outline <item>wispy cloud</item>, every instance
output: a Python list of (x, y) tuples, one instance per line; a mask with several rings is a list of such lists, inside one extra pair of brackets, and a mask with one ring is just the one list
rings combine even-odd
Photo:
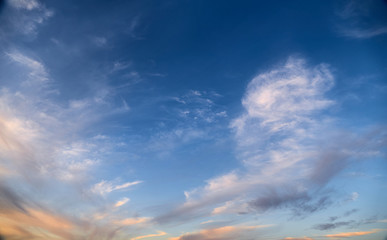
[(334, 234), (330, 234), (326, 235), (326, 237), (333, 238), (345, 238), (349, 237), (360, 236), (367, 235), (375, 233), (382, 231), (381, 229), (374, 229), (369, 231), (353, 232), (347, 232)]
[[(238, 239), (251, 239), (252, 236), (256, 236), (257, 233), (256, 230), (269, 227), (273, 225), (258, 225), (256, 226), (226, 226), (218, 228), (207, 229), (192, 233), (187, 233), (178, 237), (169, 238), (169, 240), (200, 240), (205, 239), (212, 240), (221, 239), (225, 240)], [(254, 235), (249, 235), (250, 232)]]
[(149, 238), (158, 237), (166, 235), (168, 233), (166, 233), (162, 231), (158, 231), (158, 233), (154, 234), (152, 234), (144, 235), (133, 238), (130, 239), (132, 240), (136, 240), (140, 239)]
[(107, 39), (104, 37), (92, 37), (92, 42), (98, 47), (102, 47), (106, 45), (107, 43)]
[(11, 5), (12, 6), (16, 8), (31, 10), (39, 8), (43, 7), (42, 6), (37, 0), (10, 0), (9, 2)]
[(307, 237), (287, 237), (282, 240), (315, 240), (313, 238)]
[(149, 222), (150, 218), (142, 217), (140, 218), (127, 218), (119, 221), (115, 221), (115, 224), (120, 225), (127, 226), (141, 224), (148, 222)]
[(337, 11), (340, 21), (338, 28), (340, 35), (351, 38), (360, 39), (366, 39), (386, 34), (387, 32), (387, 27), (384, 22), (379, 22), (371, 21), (375, 15), (384, 14), (379, 12), (385, 7), (383, 1), (370, 1), (348, 0), (344, 6), (341, 10)]
[[(358, 220), (335, 221), (341, 218), (341, 217), (331, 217), (327, 223), (318, 224), (313, 227), (315, 229), (322, 230), (320, 231), (330, 230), (345, 226), (349, 228), (351, 228), (355, 229), (362, 225), (371, 224), (378, 222), (377, 218), (378, 217), (375, 216), (367, 218)], [(342, 217), (346, 217), (349, 215), (344, 214)]]
[(7, 28), (8, 27), (10, 31), (6, 33), (8, 34), (17, 33), (21, 33), (29, 37), (33, 38), (37, 35), (38, 31), (38, 26), (46, 22), (50, 18), (54, 15), (54, 11), (50, 9), (46, 8), (46, 6), (39, 1), (35, 0), (10, 0), (9, 4), (11, 7), (10, 12), (11, 14), (6, 16), (9, 20), (9, 26), (4, 26)]
[(41, 84), (49, 80), (49, 76), (45, 67), (44, 64), (39, 61), (36, 60), (31, 58), (24, 55), (19, 52), (12, 52), (10, 53), (6, 53), (9, 58), (13, 61), (20, 64), (25, 67), (29, 70), (29, 77), (30, 81), (33, 81)]
[[(128, 202), (130, 198), (102, 200), (96, 203), (97, 196), (90, 194), (90, 183), (97, 180), (92, 173), (100, 166), (104, 164), (106, 155), (111, 149), (117, 146), (116, 139), (99, 133), (91, 134), (84, 134), (97, 123), (107, 116), (122, 113), (120, 104), (112, 103), (111, 99), (112, 93), (109, 88), (101, 88), (79, 99), (70, 98), (59, 101), (55, 98), (61, 92), (55, 88), (55, 79), (41, 60), (31, 57), (19, 49), (2, 55), (12, 61), (17, 72), (24, 74), (13, 82), (9, 88), (4, 87), (0, 89), (0, 183), (0, 209), (7, 209), (7, 212), (0, 211), (0, 232), (7, 238), (23, 239), (44, 238), (53, 238), (74, 239), (86, 237), (93, 239), (97, 236), (102, 238), (111, 239), (116, 236), (127, 236), (121, 225), (112, 223), (118, 219), (123, 219), (122, 213), (114, 211), (105, 218), (97, 219), (83, 218), (84, 215), (92, 216), (106, 208), (118, 207)], [(140, 181), (119, 183), (106, 181), (102, 181), (94, 187), (98, 194), (104, 194), (114, 191), (123, 190), (140, 183)], [(74, 207), (62, 210), (61, 204), (74, 206), (81, 205), (89, 205), (84, 209), (76, 211)], [(97, 227), (93, 221), (99, 221)], [(49, 94), (54, 92), (58, 94)]]
[(111, 182), (103, 180), (102, 181), (94, 185), (91, 190), (92, 192), (97, 194), (104, 195), (113, 191), (119, 190), (121, 189), (125, 189), (138, 184), (142, 183), (142, 181), (127, 182), (122, 184), (116, 185), (115, 185)]

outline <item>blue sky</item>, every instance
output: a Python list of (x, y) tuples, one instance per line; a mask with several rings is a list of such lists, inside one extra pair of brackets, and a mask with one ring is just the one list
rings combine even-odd
[(180, 1), (2, 0), (0, 8), (0, 239), (82, 239), (251, 240), (386, 239), (387, 235), (386, 113), (387, 91), (387, 2), (382, 0), (302, 1)]

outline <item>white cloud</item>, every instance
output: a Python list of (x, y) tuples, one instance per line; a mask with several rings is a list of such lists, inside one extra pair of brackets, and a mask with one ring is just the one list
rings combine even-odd
[(10, 0), (9, 4), (12, 8), (9, 9), (11, 14), (7, 15), (9, 23), (12, 28), (8, 30), (8, 34), (21, 33), (33, 39), (37, 34), (39, 25), (43, 24), (50, 18), (54, 15), (54, 11), (46, 8), (44, 4), (36, 0)]
[(325, 108), (333, 103), (333, 102), (324, 98), (323, 94), (333, 86), (333, 77), (327, 65), (321, 64), (311, 69), (306, 68), (305, 60), (290, 57), (283, 67), (256, 76), (249, 84), (242, 102), (243, 105), (246, 110), (245, 114), (234, 120), (232, 127), (235, 127), (240, 135), (248, 126), (250, 120), (259, 121), (262, 127), (268, 127), (270, 131), (274, 132), (283, 129), (296, 127), (295, 125), (308, 121), (308, 117), (314, 112)]
[(331, 119), (322, 115), (320, 111), (334, 104), (332, 100), (326, 98), (325, 93), (334, 85), (334, 79), (328, 64), (320, 64), (314, 67), (308, 66), (305, 60), (291, 57), (284, 65), (258, 75), (249, 83), (242, 101), (244, 112), (232, 122), (231, 126), (235, 133), (237, 147), (236, 151), (243, 164), (242, 168), (208, 180), (204, 186), (196, 188), (190, 191), (185, 191), (186, 202), (174, 210), (157, 218), (161, 222), (175, 219), (185, 220), (191, 217), (213, 214), (230, 213), (242, 213), (252, 211), (264, 211), (285, 206), (292, 207), (295, 215), (309, 214), (324, 208), (329, 205), (331, 200), (322, 191), (315, 195), (315, 189), (320, 189), (343, 169), (349, 163), (350, 159), (360, 156), (378, 146), (377, 141), (383, 135), (376, 133), (363, 136), (351, 135), (340, 136)]
[(14, 7), (17, 8), (31, 10), (40, 8), (43, 6), (36, 0), (9, 0), (9, 4)]
[(351, 195), (350, 200), (353, 201), (357, 200), (359, 197), (359, 193), (355, 192), (354, 191)]
[(31, 58), (24, 55), (19, 52), (14, 52), (10, 53), (7, 53), (7, 56), (12, 60), (20, 64), (25, 67), (30, 71), (29, 73), (29, 77), (30, 81), (33, 81), (39, 83), (43, 83), (49, 80), (49, 76), (45, 67), (41, 62)]
[(104, 195), (113, 191), (114, 191), (127, 188), (131, 186), (136, 185), (142, 183), (142, 181), (127, 182), (119, 185), (115, 185), (111, 182), (110, 182), (103, 180), (102, 181), (96, 184), (92, 187), (91, 191), (96, 194)]
[(88, 175), (98, 164), (103, 163), (104, 154), (110, 149), (115, 147), (113, 138), (91, 138), (83, 136), (83, 132), (105, 116), (126, 112), (130, 108), (124, 101), (122, 106), (116, 106), (110, 101), (112, 94), (109, 88), (101, 88), (96, 92), (82, 99), (69, 99), (68, 104), (58, 103), (53, 97), (57, 97), (51, 93), (60, 91), (53, 87), (55, 82), (43, 62), (29, 56), (18, 50), (6, 52), (5, 56), (15, 63), (16, 71), (23, 74), (20, 81), (14, 80), (11, 90), (3, 87), (0, 91), (0, 123), (4, 130), (0, 133), (4, 141), (0, 141), (0, 167), (5, 168), (14, 174), (29, 178), (51, 177), (57, 180), (76, 181), (88, 179)]

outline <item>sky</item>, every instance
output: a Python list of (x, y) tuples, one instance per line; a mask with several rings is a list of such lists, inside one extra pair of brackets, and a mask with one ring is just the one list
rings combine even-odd
[(353, 239), (358, 240), (387, 240), (387, 1), (379, 0), (273, 1), (125, 0), (0, 0), (0, 240), (34, 239), (115, 240), (325, 240)]

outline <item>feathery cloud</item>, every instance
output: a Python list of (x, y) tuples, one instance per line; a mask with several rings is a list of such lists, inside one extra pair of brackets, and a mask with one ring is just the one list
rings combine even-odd
[(15, 62), (16, 62), (26, 67), (30, 71), (29, 73), (29, 77), (31, 81), (36, 81), (37, 83), (41, 83), (45, 82), (49, 80), (49, 77), (46, 69), (43, 63), (31, 58), (24, 55), (19, 52), (12, 52), (10, 53), (6, 53), (9, 58)]
[(122, 183), (124, 184), (115, 185), (111, 182), (103, 180), (94, 185), (91, 190), (92, 192), (97, 194), (104, 195), (113, 191), (114, 191), (131, 187), (132, 186), (142, 183), (142, 181), (137, 181)]

